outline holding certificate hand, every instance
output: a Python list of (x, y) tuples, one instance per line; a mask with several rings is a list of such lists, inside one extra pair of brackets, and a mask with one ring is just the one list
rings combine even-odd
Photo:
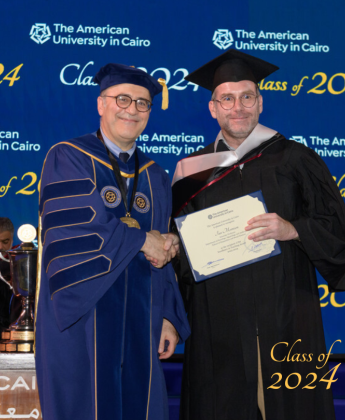
[(293, 225), (289, 222), (283, 219), (275, 213), (265, 213), (249, 220), (245, 230), (249, 231), (256, 228), (265, 228), (249, 235), (248, 239), (252, 240), (255, 242), (257, 242), (268, 239), (273, 239), (281, 241), (285, 241), (298, 239), (298, 234), (296, 230)]

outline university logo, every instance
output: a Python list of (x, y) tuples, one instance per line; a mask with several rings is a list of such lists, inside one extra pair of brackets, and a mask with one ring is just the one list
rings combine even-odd
[(51, 32), (49, 26), (46, 24), (40, 23), (36, 23), (36, 24), (32, 26), (30, 33), (30, 38), (38, 44), (42, 44), (49, 40), (51, 36)]
[(229, 30), (225, 29), (219, 29), (215, 31), (215, 32), (212, 40), (214, 45), (221, 49), (225, 50), (226, 49), (232, 45), (234, 40), (232, 34)]
[(148, 212), (150, 208), (150, 204), (149, 200), (145, 194), (139, 192), (135, 194), (135, 198), (133, 206), (138, 212), (142, 213), (146, 213)]
[(107, 186), (102, 189), (102, 190), (100, 194), (102, 198), (105, 205), (110, 208), (114, 208), (118, 206), (120, 204), (121, 200), (121, 195), (120, 191), (116, 188), (112, 186)]
[(303, 144), (308, 147), (308, 142), (307, 144), (306, 138), (305, 138), (302, 136), (291, 136), (291, 140), (293, 140), (299, 143)]

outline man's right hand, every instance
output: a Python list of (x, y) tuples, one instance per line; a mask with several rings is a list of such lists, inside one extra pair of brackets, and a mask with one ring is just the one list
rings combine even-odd
[(275, 213), (265, 213), (251, 219), (247, 222), (248, 224), (245, 228), (246, 232), (247, 231), (257, 228), (263, 228), (249, 235), (248, 239), (257, 242), (262, 241), (268, 239), (273, 239), (281, 241), (298, 240), (299, 236), (294, 226), (288, 221), (282, 218)]
[(171, 259), (171, 253), (165, 250), (164, 247), (166, 239), (161, 235), (159, 231), (154, 230), (146, 233), (146, 240), (141, 250), (149, 260), (156, 262), (152, 263), (155, 267), (160, 268), (167, 264)]

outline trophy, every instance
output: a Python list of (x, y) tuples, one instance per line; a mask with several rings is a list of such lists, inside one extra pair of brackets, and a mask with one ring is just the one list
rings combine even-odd
[(17, 296), (21, 297), (22, 310), (18, 319), (10, 325), (8, 329), (2, 332), (0, 344), (0, 352), (33, 352), (34, 334), (34, 309), (36, 282), (37, 264), (37, 246), (32, 242), (36, 236), (36, 229), (31, 225), (22, 225), (18, 230), (18, 238), (23, 242), (20, 246), (7, 252), (10, 258), (10, 268), (12, 281), (13, 293)]

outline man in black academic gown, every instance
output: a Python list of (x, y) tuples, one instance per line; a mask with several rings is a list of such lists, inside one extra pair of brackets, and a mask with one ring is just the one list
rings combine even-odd
[(215, 142), (178, 163), (174, 178), (173, 196), (176, 216), (188, 214), (261, 190), (269, 212), (247, 220), (248, 239), (257, 242), (274, 239), (280, 242), (281, 254), (225, 273), (199, 283), (195, 283), (183, 248), (177, 269), (181, 289), (190, 321), (192, 333), (186, 344), (181, 405), (181, 420), (253, 420), (262, 418), (268, 420), (331, 420), (335, 418), (330, 385), (333, 371), (320, 381), (329, 370), (321, 355), (326, 353), (315, 268), (319, 270), (333, 291), (345, 290), (345, 207), (337, 187), (325, 164), (315, 152), (258, 123), (264, 104), (256, 84), (279, 68), (264, 61), (235, 50), (229, 50), (185, 78), (213, 92), (209, 107), (212, 117), (217, 119), (221, 129)]

